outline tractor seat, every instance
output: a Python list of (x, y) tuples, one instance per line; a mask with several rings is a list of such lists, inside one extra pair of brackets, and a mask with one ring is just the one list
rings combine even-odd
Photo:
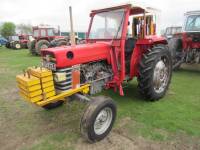
[(129, 54), (132, 53), (136, 43), (137, 39), (135, 38), (128, 38), (125, 42), (125, 53)]

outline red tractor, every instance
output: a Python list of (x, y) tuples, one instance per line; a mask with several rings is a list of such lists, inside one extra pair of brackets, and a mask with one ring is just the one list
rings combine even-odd
[(172, 39), (169, 42), (169, 48), (171, 51), (173, 59), (173, 67), (174, 69), (178, 69), (181, 65), (182, 63), (191, 64), (195, 64), (193, 63), (199, 64), (200, 62), (200, 11), (190, 11), (192, 12), (187, 12), (185, 15), (185, 19), (184, 24), (183, 31), (174, 35)]
[[(129, 4), (91, 11), (90, 15), (91, 19), (85, 44), (44, 49), (40, 52), (43, 62), (43, 67), (39, 68), (35, 67), (29, 68), (27, 72), (22, 75), (18, 75), (17, 78), (19, 85), (21, 95), (33, 103), (46, 109), (50, 109), (59, 106), (67, 97), (74, 96), (84, 101), (89, 101), (81, 120), (81, 132), (85, 138), (91, 142), (99, 141), (106, 137), (111, 130), (116, 117), (116, 105), (112, 99), (104, 96), (98, 96), (88, 97), (91, 95), (99, 93), (105, 89), (113, 89), (124, 97), (124, 89), (123, 84), (131, 81), (135, 76), (138, 80), (138, 88), (140, 93), (149, 101), (155, 101), (160, 99), (165, 95), (170, 83), (172, 72), (172, 68), (171, 55), (168, 48), (166, 39), (155, 35), (155, 18), (153, 12), (156, 11), (152, 8), (146, 8), (130, 4)], [(34, 90), (37, 86), (25, 88), (24, 83), (27, 87), (36, 84), (40, 84), (43, 90), (32, 93), (26, 92), (22, 89), (30, 89)], [(47, 91), (54, 90), (53, 85), (56, 90), (49, 94)], [(127, 32), (130, 26), (132, 33)], [(36, 98), (35, 94), (43, 94)], [(48, 84), (51, 88), (45, 88)], [(53, 75), (51, 77), (51, 71)]]
[(28, 48), (27, 45), (27, 44), (29, 40), (30, 35), (26, 35), (20, 34), (19, 35), (9, 36), (8, 38), (8, 42), (6, 43), (6, 47), (9, 48), (14, 49), (18, 49), (16, 50), (24, 48)]
[(163, 36), (168, 40), (169, 40), (176, 34), (178, 34), (182, 32), (182, 27), (180, 26), (171, 26), (173, 27), (168, 27), (166, 28), (164, 33)]
[(41, 53), (41, 49), (47, 48), (49, 47), (53, 47), (65, 45), (68, 45), (69, 41), (70, 40), (66, 37), (57, 35), (60, 33), (58, 33), (59, 31), (54, 28), (46, 26), (36, 26), (34, 27), (33, 28), (33, 38), (29, 40), (28, 46), (31, 53), (31, 54), (36, 55), (40, 55)]

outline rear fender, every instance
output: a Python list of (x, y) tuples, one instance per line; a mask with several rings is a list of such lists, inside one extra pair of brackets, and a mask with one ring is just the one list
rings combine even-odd
[(47, 40), (49, 42), (50, 41), (49, 38), (45, 37), (41, 37), (43, 38), (39, 38), (38, 37), (37, 42), (41, 40)]
[(165, 38), (156, 36), (149, 36), (144, 39), (140, 39), (138, 40), (134, 49), (131, 57), (130, 68), (130, 78), (132, 79), (134, 77), (139, 75), (138, 68), (140, 62), (142, 58), (143, 54), (147, 53), (149, 49), (150, 49), (155, 45), (162, 44), (167, 45), (167, 40)]

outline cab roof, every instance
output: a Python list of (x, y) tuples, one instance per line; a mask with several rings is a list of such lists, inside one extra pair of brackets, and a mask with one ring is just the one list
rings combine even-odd
[(188, 15), (200, 15), (200, 10), (195, 10), (197, 11), (190, 11), (185, 13), (186, 17)]
[(115, 5), (113, 5), (110, 7), (103, 8), (92, 10), (91, 13), (92, 14), (103, 12), (109, 11), (113, 10), (122, 9), (130, 8), (131, 10), (131, 14), (133, 15), (137, 15), (145, 12), (148, 13), (156, 13), (160, 11), (160, 10), (157, 9), (152, 7), (148, 7), (143, 4), (139, 4), (130, 2), (121, 4)]

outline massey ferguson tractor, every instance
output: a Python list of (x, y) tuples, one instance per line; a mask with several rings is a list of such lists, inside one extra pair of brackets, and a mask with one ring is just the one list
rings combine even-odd
[[(111, 130), (116, 117), (117, 111), (116, 105), (111, 98), (103, 96), (93, 96), (103, 90), (112, 89), (120, 95), (124, 97), (124, 83), (130, 82), (135, 76), (138, 80), (138, 87), (139, 91), (147, 101), (155, 101), (160, 99), (165, 95), (170, 83), (172, 72), (172, 68), (171, 55), (168, 48), (166, 39), (155, 35), (156, 28), (154, 15), (155, 9), (146, 7), (138, 7), (135, 5), (128, 4), (119, 6), (91, 11), (90, 15), (91, 19), (89, 26), (86, 43), (85, 44), (51, 48), (41, 50), (42, 67), (30, 67), (22, 74), (16, 76), (19, 89), (20, 95), (28, 101), (36, 105), (47, 109), (51, 109), (60, 105), (69, 98), (72, 99), (72, 96), (88, 103), (82, 116), (80, 125), (81, 133), (88, 141), (93, 142), (99, 141), (106, 137)], [(132, 31), (132, 33), (128, 33), (128, 28)]]
[(56, 35), (56, 29), (48, 26), (36, 26), (34, 27), (33, 28), (33, 38), (29, 40), (28, 44), (28, 48), (29, 48), (31, 54), (36, 55), (40, 55), (41, 53), (41, 49), (44, 49), (49, 47), (53, 47), (65, 45), (68, 45), (69, 41), (69, 39), (67, 37)]
[(178, 69), (181, 65), (182, 63), (191, 64), (199, 64), (200, 62), (200, 11), (190, 11), (192, 12), (187, 12), (185, 15), (185, 19), (184, 23), (183, 30), (181, 33), (177, 34), (175, 34), (171, 40), (169, 42), (169, 48), (172, 54), (173, 62), (173, 69)]

